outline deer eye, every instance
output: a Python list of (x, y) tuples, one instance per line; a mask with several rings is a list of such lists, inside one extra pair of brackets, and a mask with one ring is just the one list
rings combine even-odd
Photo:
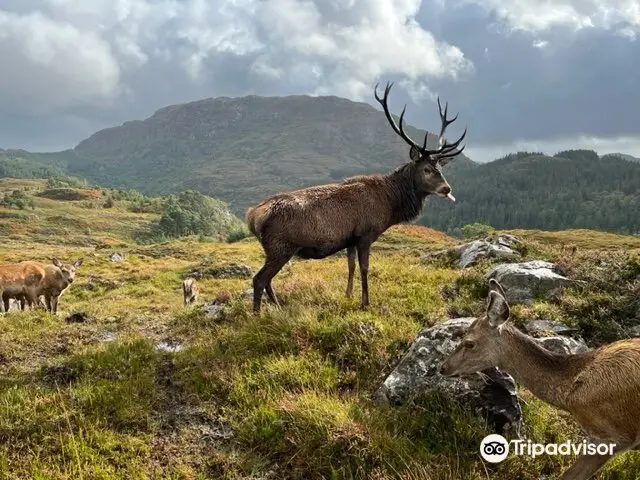
[(463, 344), (464, 348), (469, 349), (473, 349), (475, 345), (473, 342), (469, 341), (465, 341)]

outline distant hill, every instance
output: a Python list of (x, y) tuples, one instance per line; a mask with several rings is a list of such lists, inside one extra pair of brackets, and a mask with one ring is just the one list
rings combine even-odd
[[(408, 148), (389, 126), (382, 112), (365, 103), (358, 103), (336, 97), (312, 97), (308, 96), (266, 97), (249, 96), (241, 98), (223, 98), (209, 99), (163, 108), (146, 120), (127, 122), (120, 126), (99, 131), (82, 142), (73, 150), (59, 153), (56, 157), (39, 157), (43, 161), (100, 185), (133, 188), (148, 194), (160, 194), (191, 189), (226, 200), (239, 215), (267, 195), (308, 185), (338, 180), (357, 174), (390, 171), (408, 160)], [(424, 133), (408, 126), (407, 131), (418, 139), (423, 138)], [(459, 158), (457, 163), (470, 162), (467, 158)]]
[(603, 157), (616, 157), (621, 158), (628, 161), (640, 163), (640, 158), (628, 154), (620, 153), (611, 153), (613, 154), (608, 154)]
[(599, 229), (629, 233), (640, 233), (640, 165), (614, 156), (599, 157), (595, 152), (586, 150), (572, 150), (558, 153), (552, 157), (537, 153), (521, 152), (469, 169), (461, 169), (448, 176), (457, 199), (455, 204), (434, 199), (430, 201), (422, 221), (432, 227), (451, 232), (463, 225), (475, 222), (486, 223), (500, 229), (521, 228), (551, 230), (574, 228)]
[(44, 160), (37, 154), (33, 154), (24, 150), (14, 149), (4, 150), (0, 148), (0, 178), (45, 178), (62, 173), (62, 169), (53, 165), (46, 158), (46, 154)]
[[(135, 189), (155, 195), (194, 189), (227, 202), (235, 213), (242, 217), (246, 209), (270, 194), (310, 185), (335, 181), (357, 174), (391, 171), (408, 159), (408, 149), (389, 127), (382, 113), (370, 105), (333, 97), (264, 97), (251, 96), (239, 98), (215, 98), (162, 108), (149, 118), (102, 130), (89, 137), (72, 150), (46, 154), (37, 154), (21, 151), (0, 151), (0, 169), (4, 168), (4, 176), (32, 178), (62, 171), (104, 186)], [(497, 228), (534, 228), (548, 230), (571, 228), (589, 228), (631, 233), (640, 233), (639, 199), (640, 165), (634, 156), (613, 153), (599, 158), (594, 151), (574, 150), (547, 156), (541, 153), (520, 152), (486, 164), (477, 164), (462, 155), (443, 169), (459, 202), (453, 204), (439, 198), (431, 198), (420, 222), (451, 233), (468, 223), (488, 223)], [(415, 138), (421, 138), (422, 132), (410, 126), (406, 129)]]

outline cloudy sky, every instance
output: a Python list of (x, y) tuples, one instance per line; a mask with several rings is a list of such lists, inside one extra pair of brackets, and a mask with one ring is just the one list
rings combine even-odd
[(312, 94), (331, 94), (373, 103), (372, 88), (377, 81), (396, 80), (392, 105), (397, 112), (407, 100), (409, 122), (433, 130), (438, 128), (435, 95), (441, 95), (461, 117), (458, 123), (469, 125), (468, 152), (473, 159), (485, 161), (512, 150), (540, 150), (551, 153), (566, 148), (594, 148), (601, 153), (620, 151), (640, 156), (640, 23), (640, 0), (58, 0), (0, 0), (0, 147), (48, 150), (67, 149), (98, 129), (147, 116), (165, 105), (213, 96)]

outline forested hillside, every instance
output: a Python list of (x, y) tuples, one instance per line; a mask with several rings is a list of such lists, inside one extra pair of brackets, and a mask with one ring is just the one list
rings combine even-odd
[(455, 204), (437, 199), (430, 199), (421, 223), (453, 233), (463, 225), (476, 222), (485, 223), (497, 228), (532, 228), (546, 230), (573, 228), (590, 228), (632, 233), (640, 233), (640, 165), (615, 156), (598, 157), (594, 151), (574, 150), (558, 153), (554, 156), (525, 152), (510, 155), (492, 162), (470, 168), (460, 168), (447, 175), (457, 199)]

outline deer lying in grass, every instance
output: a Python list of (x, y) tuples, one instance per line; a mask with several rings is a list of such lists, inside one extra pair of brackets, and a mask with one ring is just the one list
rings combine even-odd
[(617, 453), (636, 448), (640, 445), (640, 339), (636, 338), (615, 342), (586, 353), (571, 355), (555, 353), (543, 348), (531, 337), (522, 333), (512, 324), (508, 322), (510, 312), (502, 287), (492, 278), (486, 313), (472, 324), (461, 343), (441, 367), (441, 373), (448, 376), (470, 374), (495, 366), (511, 375), (534, 394), (543, 400), (570, 413), (589, 435), (602, 442), (616, 443), (612, 455), (583, 455), (563, 474), (562, 479), (586, 480), (593, 477), (608, 460)]
[(255, 312), (259, 312), (264, 289), (272, 302), (278, 304), (271, 282), (273, 278), (294, 255), (304, 259), (321, 259), (347, 248), (348, 269), (347, 298), (352, 296), (356, 254), (360, 269), (362, 295), (361, 306), (369, 305), (368, 282), (369, 251), (372, 243), (392, 225), (414, 219), (421, 213), (426, 196), (433, 194), (455, 201), (450, 186), (442, 174), (440, 167), (462, 152), (464, 147), (458, 148), (466, 134), (466, 130), (458, 140), (450, 144), (444, 138), (445, 129), (458, 117), (447, 118), (448, 104), (443, 112), (438, 98), (441, 125), (438, 148), (427, 150), (427, 134), (421, 145), (410, 138), (403, 130), (404, 108), (400, 116), (398, 126), (390, 113), (387, 102), (392, 84), (387, 84), (383, 98), (378, 97), (376, 85), (375, 98), (381, 104), (391, 128), (410, 146), (410, 161), (393, 172), (385, 175), (371, 175), (352, 177), (341, 183), (321, 185), (273, 195), (248, 211), (246, 219), (249, 229), (259, 240), (265, 252), (265, 264), (253, 278), (253, 307)]
[(186, 278), (182, 284), (183, 290), (184, 306), (187, 306), (188, 304), (196, 302), (200, 292), (199, 286), (195, 278)]
[(65, 265), (54, 257), (52, 264), (46, 265), (38, 262), (28, 261), (15, 264), (0, 265), (0, 283), (5, 311), (9, 310), (9, 298), (16, 298), (20, 300), (22, 308), (22, 297), (29, 306), (38, 305), (40, 296), (44, 296), (47, 310), (56, 315), (59, 297), (70, 284), (74, 282), (76, 269), (84, 262), (80, 258), (72, 264)]

